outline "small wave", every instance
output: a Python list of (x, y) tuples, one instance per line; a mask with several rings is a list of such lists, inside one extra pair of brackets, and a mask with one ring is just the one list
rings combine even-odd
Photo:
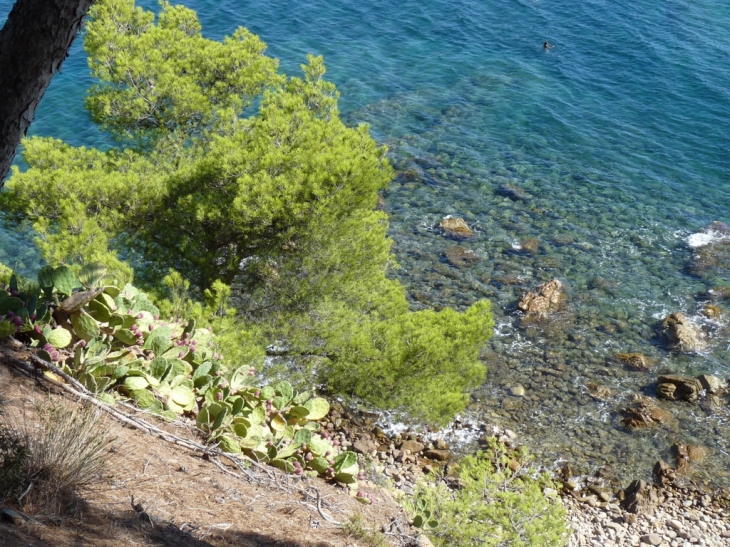
[(686, 240), (689, 246), (695, 248), (705, 246), (714, 242), (724, 240), (730, 239), (730, 235), (726, 232), (722, 232), (711, 230), (696, 233), (689, 236)]

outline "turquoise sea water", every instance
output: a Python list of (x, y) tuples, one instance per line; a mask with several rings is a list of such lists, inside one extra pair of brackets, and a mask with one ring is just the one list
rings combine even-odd
[[(499, 327), (484, 356), (491, 367), (487, 383), (476, 395), (470, 411), (475, 418), (511, 426), (548, 462), (570, 459), (584, 474), (609, 465), (623, 479), (646, 475), (657, 458), (671, 459), (670, 446), (676, 441), (707, 446), (710, 456), (698, 468), (696, 479), (730, 486), (730, 421), (727, 411), (680, 403), (664, 404), (677, 421), (645, 433), (630, 433), (621, 427), (619, 411), (637, 393), (652, 394), (657, 371), (730, 376), (730, 341), (723, 322), (703, 321), (711, 335), (709, 350), (697, 355), (675, 355), (657, 343), (655, 325), (668, 312), (681, 311), (695, 317), (702, 304), (698, 295), (717, 285), (730, 285), (730, 274), (723, 266), (697, 276), (691, 269), (697, 249), (688, 245), (688, 237), (715, 220), (730, 222), (730, 6), (704, 0), (586, 1), (577, 3), (564, 0), (402, 1), (362, 0), (290, 2), (188, 0), (183, 3), (198, 11), (207, 37), (219, 38), (243, 24), (261, 36), (286, 73), (297, 73), (308, 52), (325, 55), (329, 76), (340, 88), (342, 114), (349, 123), (368, 122), (376, 139), (387, 145), (399, 175), (386, 196), (402, 281), (409, 288), (414, 307), (450, 305), (464, 307), (480, 297), (491, 299)], [(81, 103), (90, 80), (79, 40), (44, 98), (31, 133), (58, 137), (79, 145), (104, 145), (104, 137), (90, 123)], [(522, 293), (555, 276), (567, 286), (568, 309), (549, 324), (525, 328), (513, 308)], [(477, 233), (461, 245), (476, 252), (483, 260), (467, 268), (453, 268), (442, 255), (454, 243), (433, 228), (447, 214), (462, 216)], [(654, 373), (628, 372), (607, 360), (613, 352), (642, 351), (659, 362)], [(17, 253), (12, 234), (0, 233), (0, 259), (10, 263)], [(602, 384), (614, 393), (603, 402), (591, 397), (587, 385)], [(522, 189), (525, 199), (514, 200), (505, 195), (504, 184)], [(528, 254), (521, 246), (529, 237), (539, 240), (538, 252)], [(526, 388), (526, 397), (515, 399), (508, 394), (516, 384)], [(35, 257), (21, 255), (19, 264), (31, 267)], [(0, 0), (0, 18), (7, 12), (12, 2)], [(541, 45), (546, 39), (555, 47), (547, 52)]]

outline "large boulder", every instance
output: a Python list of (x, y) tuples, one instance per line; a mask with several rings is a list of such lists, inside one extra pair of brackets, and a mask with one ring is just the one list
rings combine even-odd
[(682, 313), (672, 313), (665, 318), (660, 326), (659, 333), (660, 337), (667, 343), (675, 349), (685, 352), (689, 352), (698, 351), (704, 349), (706, 345), (704, 333), (691, 321)]
[(690, 402), (696, 402), (699, 397), (699, 393), (703, 388), (699, 379), (677, 375), (663, 375), (658, 378), (658, 384), (657, 393), (660, 398), (676, 401), (677, 400), (682, 400)]
[(554, 279), (539, 286), (535, 292), (529, 292), (522, 297), (517, 306), (523, 312), (528, 315), (545, 316), (560, 309), (564, 303), (565, 297), (562, 291), (562, 285), (559, 280)]
[(473, 231), (462, 218), (461, 218), (448, 215), (439, 222), (439, 227), (446, 236), (458, 239), (465, 239), (473, 236)]

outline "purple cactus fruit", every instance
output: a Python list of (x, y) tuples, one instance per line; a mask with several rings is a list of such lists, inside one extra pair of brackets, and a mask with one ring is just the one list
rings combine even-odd
[(314, 457), (312, 453), (310, 452), (308, 452), (305, 456), (305, 461), (310, 462), (308, 461), (312, 461)]
[(17, 316), (16, 315), (13, 319), (12, 317), (12, 323), (17, 327), (21, 327), (24, 323), (23, 319), (21, 317)]
[(261, 392), (262, 391), (258, 390), (254, 393), (255, 398), (259, 398), (261, 394)]
[(151, 323), (148, 327), (148, 329), (151, 333), (154, 329), (154, 327)]
[(299, 461), (295, 461), (294, 463), (293, 461), (293, 465), (296, 469), (297, 468), (301, 467), (301, 465)]
[(216, 395), (217, 400), (220, 401), (223, 399), (223, 394), (222, 392), (218, 392)]
[(55, 349), (50, 343), (47, 343), (41, 348), (49, 353)]
[(297, 450), (295, 453), (297, 454), (295, 455), (301, 455), (302, 453), (302, 451), (301, 450)]
[(141, 346), (144, 344), (144, 339), (142, 338), (138, 338), (136, 342), (136, 345)]
[(136, 317), (138, 319), (142, 319), (144, 316), (145, 315), (141, 312), (139, 312)]
[(210, 332), (212, 332), (213, 329), (212, 326), (208, 326), (207, 329)]
[(362, 498), (366, 497), (364, 492), (362, 491), (358, 491), (356, 495), (357, 497)]
[(141, 338), (143, 337), (143, 333), (140, 331), (138, 330), (134, 333), (137, 338)]
[(36, 320), (37, 316), (37, 314), (35, 313), (31, 313), (29, 317), (31, 321), (32, 321)]
[(155, 321), (159, 320), (160, 316), (158, 315), (154, 315), (153, 318)]
[(10, 319), (14, 317), (15, 315), (13, 311), (8, 311), (5, 316), (7, 318), (5, 319)]
[(187, 340), (190, 337), (190, 333), (189, 332), (185, 332), (183, 335), (183, 339)]
[(186, 353), (185, 351), (183, 351), (179, 352), (179, 355), (178, 355), (181, 360), (184, 356), (185, 358)]
[(330, 474), (334, 475), (334, 470), (331, 466), (329, 469), (328, 467), (327, 473)]
[(340, 445), (340, 441), (339, 440), (335, 440), (332, 442), (333, 446), (338, 446)]
[(83, 348), (85, 348), (87, 345), (87, 341), (85, 340), (81, 340), (79, 343), (79, 345)]
[(357, 475), (357, 479), (361, 481), (365, 480), (365, 476), (362, 472)]
[(325, 456), (329, 456), (331, 455), (331, 451), (327, 450), (329, 451), (326, 451)]
[(334, 461), (333, 459), (329, 459), (328, 458), (327, 463), (332, 466), (333, 464), (334, 466)]
[(296, 475), (302, 475), (303, 473), (303, 469), (301, 467), (297, 467), (294, 472), (295, 472)]
[(39, 325), (35, 325), (34, 327), (34, 331), (38, 334), (42, 334), (42, 330), (40, 326)]

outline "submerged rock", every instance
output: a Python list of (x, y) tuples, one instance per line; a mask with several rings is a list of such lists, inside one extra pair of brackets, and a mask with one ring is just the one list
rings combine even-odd
[(538, 238), (531, 237), (524, 240), (520, 242), (520, 247), (523, 252), (533, 256), (536, 255), (540, 247), (540, 242)]
[(655, 361), (652, 359), (640, 353), (621, 353), (619, 354), (614, 354), (613, 358), (629, 370), (646, 372), (655, 366)]
[(480, 258), (474, 250), (464, 248), (459, 246), (453, 246), (445, 249), (444, 254), (448, 261), (454, 266), (458, 268), (467, 267), (479, 262)]
[(473, 236), (473, 231), (462, 218), (461, 218), (448, 215), (439, 222), (439, 227), (447, 236), (459, 239), (465, 239)]
[(717, 320), (722, 317), (722, 313), (720, 309), (717, 305), (713, 304), (706, 304), (700, 311), (701, 314), (709, 319)]
[(730, 225), (720, 222), (714, 222), (697, 234), (691, 237), (695, 242), (690, 241), (690, 245), (694, 246), (695, 253), (689, 266), (690, 273), (701, 278), (707, 278), (727, 274), (730, 263)]
[(662, 323), (659, 330), (660, 337), (674, 348), (685, 352), (689, 352), (701, 350), (706, 346), (704, 339), (704, 333), (682, 313), (672, 313), (665, 318)]
[(660, 398), (671, 400), (682, 400), (690, 402), (696, 402), (702, 389), (700, 381), (695, 378), (685, 377), (678, 375), (664, 375), (659, 377), (657, 391)]
[(611, 398), (614, 394), (611, 389), (595, 382), (587, 382), (586, 387), (590, 396), (597, 401), (604, 402)]
[(537, 292), (529, 292), (522, 297), (517, 306), (520, 310), (528, 315), (532, 315), (545, 316), (560, 309), (564, 302), (565, 297), (561, 289), (562, 285), (560, 280), (554, 279), (545, 283), (538, 287)]
[(532, 195), (531, 195), (522, 188), (518, 186), (510, 184), (501, 184), (497, 189), (495, 193), (498, 195), (509, 198), (513, 201), (528, 201), (532, 199)]

